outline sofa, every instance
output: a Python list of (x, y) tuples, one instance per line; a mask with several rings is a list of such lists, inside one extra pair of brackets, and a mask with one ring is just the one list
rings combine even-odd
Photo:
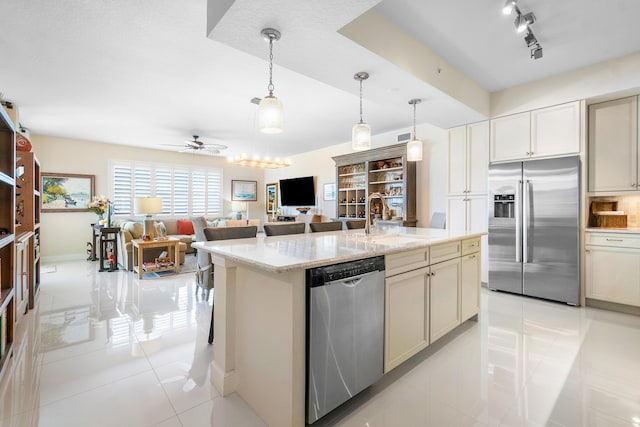
[[(142, 238), (144, 229), (144, 223), (139, 219), (125, 219), (114, 222), (115, 226), (121, 227), (117, 237), (118, 252), (118, 263), (121, 268), (129, 270), (133, 270), (132, 240)], [(185, 255), (191, 253), (195, 253), (195, 249), (190, 246), (194, 239), (193, 226), (190, 220), (166, 219), (156, 221), (156, 235), (172, 237), (179, 239), (179, 263), (184, 265)], [(151, 257), (142, 261), (152, 261), (154, 257), (158, 256), (162, 250), (160, 247), (157, 254), (152, 250), (146, 251), (145, 257)], [(185, 223), (190, 224), (190, 230), (186, 227)]]

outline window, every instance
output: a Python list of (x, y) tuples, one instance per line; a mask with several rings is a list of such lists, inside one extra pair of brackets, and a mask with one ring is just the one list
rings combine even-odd
[(193, 215), (222, 215), (222, 169), (214, 168), (207, 169), (203, 168), (175, 167), (164, 165), (156, 165), (134, 162), (113, 162), (111, 166), (110, 186), (112, 191), (111, 199), (114, 203), (114, 215), (134, 215), (134, 198), (149, 196), (160, 197), (163, 201), (163, 208), (162, 215), (185, 217)]

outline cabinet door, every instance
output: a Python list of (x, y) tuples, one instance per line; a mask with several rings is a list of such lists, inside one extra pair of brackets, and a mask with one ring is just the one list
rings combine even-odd
[(387, 278), (385, 286), (385, 356), (384, 369), (385, 373), (397, 366), (424, 348), (428, 345), (428, 296), (429, 267), (416, 270)]
[[(488, 231), (488, 195), (483, 196), (473, 196), (468, 198), (467, 205), (467, 231)], [(482, 249), (481, 256), (481, 278), (486, 284), (488, 281), (488, 236), (486, 235), (481, 237), (481, 245)]]
[(460, 324), (459, 295), (459, 290), (461, 282), (461, 259), (457, 258), (452, 260), (433, 265), (431, 266), (430, 287), (430, 319), (429, 323), (430, 331), (430, 342), (432, 343)]
[(537, 110), (531, 111), (531, 157), (539, 157), (579, 153), (580, 149), (580, 105), (578, 101), (570, 103), (554, 106)]
[(621, 191), (636, 191), (638, 182), (637, 171), (637, 97), (631, 97), (589, 106), (589, 150), (588, 154), (589, 164), (588, 184), (590, 192)]
[(480, 287), (480, 253), (478, 252), (461, 258), (461, 278), (460, 301), (460, 305), (461, 321), (465, 321), (478, 313), (479, 309)]
[(530, 148), (530, 112), (511, 115), (491, 120), (490, 149), (491, 161), (493, 162), (510, 160), (525, 159), (529, 158)]
[(586, 254), (586, 286), (587, 298), (595, 299), (636, 306), (640, 306), (640, 251), (631, 249), (619, 248), (593, 247), (587, 247)]
[(467, 187), (467, 169), (466, 126), (461, 126), (449, 130), (449, 162), (448, 193), (452, 195), (460, 195), (465, 194)]
[(466, 202), (467, 196), (455, 196), (447, 198), (447, 214), (446, 229), (453, 231), (466, 231), (467, 227), (466, 222), (466, 212), (467, 206)]
[(486, 194), (488, 191), (488, 176), (489, 154), (489, 121), (479, 122), (467, 126), (467, 172), (466, 170), (467, 182), (466, 189), (473, 194)]
[(15, 274), (15, 290), (14, 294), (15, 302), (15, 316), (16, 322), (18, 322), (27, 310), (29, 298), (29, 289), (28, 285), (29, 279), (29, 244), (28, 240), (16, 243)]

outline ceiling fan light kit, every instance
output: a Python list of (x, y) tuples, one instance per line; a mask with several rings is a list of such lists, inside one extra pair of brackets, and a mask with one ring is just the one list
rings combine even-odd
[(194, 152), (198, 153), (212, 156), (220, 154), (221, 151), (229, 148), (225, 145), (221, 144), (207, 144), (197, 139), (200, 137), (197, 135), (192, 135), (192, 140), (185, 141), (185, 143), (180, 145), (172, 144), (160, 144), (162, 145), (174, 147), (182, 147), (178, 152)]
[(540, 59), (543, 55), (543, 50), (541, 45), (531, 30), (530, 26), (536, 22), (536, 18), (533, 12), (530, 12), (523, 14), (517, 4), (517, 0), (506, 0), (503, 9), (503, 14), (508, 15), (515, 11), (515, 18), (514, 25), (518, 34), (526, 32), (524, 39), (525, 43), (530, 50), (530, 59)]
[(279, 40), (281, 36), (280, 32), (272, 28), (265, 28), (260, 32), (264, 39), (269, 42), (269, 74), (268, 95), (263, 98), (259, 103), (258, 114), (259, 128), (262, 133), (273, 134), (281, 133), (284, 128), (284, 110), (282, 102), (274, 95), (274, 87), (272, 78), (273, 70), (273, 42)]

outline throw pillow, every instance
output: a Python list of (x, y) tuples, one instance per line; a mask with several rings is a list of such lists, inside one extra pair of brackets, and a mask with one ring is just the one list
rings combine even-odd
[(183, 235), (192, 235), (196, 232), (194, 232), (193, 223), (189, 220), (177, 220), (176, 225), (177, 223), (178, 234)]
[(161, 221), (157, 221), (155, 222), (156, 230), (156, 235), (158, 235), (164, 237), (167, 235), (167, 232), (165, 224)]

